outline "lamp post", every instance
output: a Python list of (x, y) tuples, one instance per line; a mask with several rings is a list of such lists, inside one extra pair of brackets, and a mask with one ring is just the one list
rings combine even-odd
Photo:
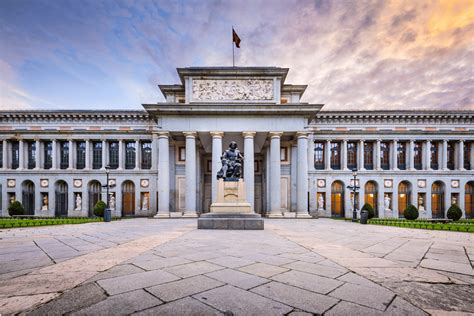
[(357, 190), (361, 187), (357, 186), (357, 169), (353, 168), (355, 169), (352, 169), (353, 180), (353, 184), (346, 187), (349, 189), (353, 191), (353, 215), (352, 222), (356, 222), (357, 221), (356, 202), (356, 194)]
[(105, 166), (106, 174), (106, 186), (105, 184), (106, 190), (106, 208), (104, 212), (104, 222), (110, 222), (111, 220), (111, 212), (109, 204), (109, 181), (110, 166), (108, 165)]
[(109, 180), (110, 166), (108, 165), (105, 166), (106, 174), (106, 207), (108, 210), (109, 206)]

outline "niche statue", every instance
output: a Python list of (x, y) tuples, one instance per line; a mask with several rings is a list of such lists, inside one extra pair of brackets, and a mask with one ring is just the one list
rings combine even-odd
[(240, 152), (237, 147), (237, 143), (233, 140), (230, 144), (228, 149), (224, 151), (221, 157), (222, 168), (218, 171), (217, 175), (217, 179), (224, 179), (224, 181), (238, 181), (239, 178), (241, 178), (241, 171), (243, 156)]

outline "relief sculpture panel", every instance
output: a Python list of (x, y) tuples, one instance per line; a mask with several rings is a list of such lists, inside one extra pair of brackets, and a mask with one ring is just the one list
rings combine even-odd
[(231, 79), (227, 80), (217, 79), (193, 79), (192, 84), (192, 101), (273, 101), (274, 97), (273, 86), (273, 80), (269, 79)]

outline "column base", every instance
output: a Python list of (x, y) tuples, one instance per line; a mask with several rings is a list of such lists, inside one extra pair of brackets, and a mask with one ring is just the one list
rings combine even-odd
[(266, 216), (269, 218), (283, 218), (283, 214), (281, 213), (270, 213)]
[(307, 213), (296, 213), (296, 218), (298, 218), (309, 219), (313, 217)]
[(199, 216), (195, 213), (183, 213), (182, 217), (185, 218), (196, 218)]
[(156, 218), (170, 218), (170, 214), (168, 213), (158, 213), (153, 217)]

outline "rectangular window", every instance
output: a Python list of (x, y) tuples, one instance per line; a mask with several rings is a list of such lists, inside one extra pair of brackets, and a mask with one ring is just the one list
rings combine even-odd
[(431, 150), (430, 148), (431, 156), (431, 167), (433, 170), (437, 170), (439, 169), (438, 154), (438, 143), (436, 142), (431, 142)]
[(141, 169), (151, 169), (152, 151), (151, 146), (151, 142), (142, 142), (141, 145)]
[(384, 170), (389, 170), (390, 166), (390, 160), (389, 162), (390, 153), (389, 155), (390, 151), (389, 143), (385, 142), (381, 142), (380, 147), (380, 160), (381, 158), (380, 164), (381, 162), (381, 168)]
[(69, 165), (69, 142), (65, 141), (64, 142), (60, 142), (60, 169), (67, 169)]
[(335, 143), (331, 143), (331, 159), (330, 157), (331, 168), (335, 170), (340, 170), (341, 168), (340, 146), (340, 143), (336, 142)]
[(102, 142), (93, 142), (93, 152), (92, 150), (93, 156), (93, 161), (92, 168), (95, 169), (100, 169), (102, 166)]
[(125, 158), (125, 169), (131, 169), (135, 168), (135, 157), (136, 159), (135, 153), (136, 149), (135, 146), (135, 142), (126, 142), (125, 145), (126, 145), (125, 152), (126, 157)]
[(52, 142), (50, 141), (44, 143), (44, 169), (51, 169), (52, 167)]
[(186, 148), (181, 146), (179, 147), (178, 148), (178, 161), (180, 162), (184, 162), (186, 159)]
[(19, 142), (17, 141), (13, 141), (11, 144), (11, 158), (12, 156), (11, 167), (13, 169), (18, 169), (19, 167)]
[(450, 170), (454, 170), (455, 168), (454, 158), (455, 156), (455, 143), (453, 142), (448, 142), (447, 145), (447, 155), (448, 153), (447, 168)]
[(36, 165), (36, 142), (28, 142), (27, 145), (28, 159), (27, 168), (30, 169), (34, 169)]
[(110, 169), (117, 169), (119, 164), (119, 142), (115, 141), (111, 141), (109, 145), (109, 163)]
[(402, 170), (406, 170), (406, 143), (398, 142), (397, 145), (397, 165), (398, 169)]
[(369, 142), (365, 142), (364, 145), (364, 168), (368, 170), (373, 170), (373, 143)]
[(314, 154), (314, 166), (316, 170), (321, 170), (325, 169), (324, 150), (325, 145), (321, 142), (317, 142), (315, 143)]
[(471, 153), (471, 143), (467, 142), (465, 142), (464, 145), (464, 165), (464, 169), (469, 170), (471, 169), (470, 159)]
[(357, 144), (354, 142), (348, 142), (347, 145), (347, 168), (351, 170), (357, 168)]
[(77, 143), (76, 152), (76, 169), (83, 169), (85, 168), (86, 156), (86, 142), (82, 141)]
[(414, 145), (414, 168), (417, 170), (421, 170), (422, 168), (422, 160), (423, 156), (422, 151), (422, 143), (418, 142), (415, 142)]

